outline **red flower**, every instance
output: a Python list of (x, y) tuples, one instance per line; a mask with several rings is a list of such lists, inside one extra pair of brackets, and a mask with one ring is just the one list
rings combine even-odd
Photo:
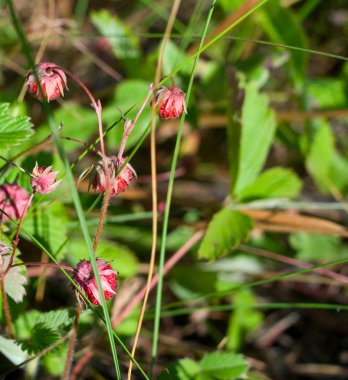
[[(106, 157), (99, 162), (96, 166), (95, 174), (93, 180), (92, 185), (95, 190), (100, 193), (105, 191), (107, 183), (106, 179), (108, 174), (108, 176), (111, 188), (111, 195), (116, 195), (120, 193), (125, 191), (134, 177), (136, 177), (136, 173), (130, 164), (127, 164), (117, 176), (116, 175), (119, 169), (121, 168), (125, 161), (125, 157), (120, 160), (116, 157), (112, 156), (113, 157)], [(105, 170), (105, 166), (108, 168)]]
[[(97, 285), (96, 279), (94, 275), (92, 266), (90, 262), (86, 260), (82, 260), (77, 266), (74, 272), (73, 278), (76, 283), (93, 305), (101, 305), (101, 300)], [(114, 295), (117, 287), (117, 272), (113, 269), (109, 263), (100, 259), (96, 259), (97, 265), (101, 283), (105, 299), (108, 300)]]
[(37, 161), (31, 175), (30, 182), (34, 192), (37, 192), (41, 194), (46, 194), (51, 192), (56, 189), (56, 188), (61, 182), (61, 180), (57, 181), (56, 180), (57, 175), (60, 171), (51, 172), (52, 166), (46, 167), (48, 168), (39, 167)]
[[(67, 90), (67, 81), (65, 73), (61, 70), (54, 67), (58, 67), (55, 63), (46, 62), (35, 65), (35, 69), (37, 76), (37, 79), (31, 70), (28, 72), (26, 78), (26, 84), (30, 93), (40, 101), (45, 100), (48, 102), (57, 98), (60, 96), (64, 96), (64, 86)], [(39, 86), (37, 80), (38, 79), (40, 84)]]
[(154, 107), (158, 107), (158, 114), (160, 118), (165, 119), (174, 119), (179, 117), (183, 112), (187, 113), (185, 101), (185, 94), (180, 88), (176, 86), (168, 87), (160, 87), (155, 93), (155, 97), (152, 103)]
[(14, 219), (20, 219), (20, 218), (28, 205), (29, 197), (30, 199), (28, 192), (24, 189), (17, 185), (11, 184), (5, 184), (0, 187), (0, 217), (3, 221), (7, 221), (10, 219), (2, 212), (4, 212)]

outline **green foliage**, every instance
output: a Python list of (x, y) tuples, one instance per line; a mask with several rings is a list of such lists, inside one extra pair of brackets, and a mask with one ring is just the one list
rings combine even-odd
[[(234, 142), (239, 145), (239, 156), (238, 175), (233, 192), (237, 195), (254, 181), (265, 163), (270, 147), (272, 143), (276, 125), (274, 113), (268, 106), (268, 100), (266, 94), (261, 94), (255, 83), (251, 82), (244, 85), (245, 94), (245, 98), (242, 109), (241, 129), (240, 142)], [(231, 146), (230, 149), (234, 149), (237, 147)]]
[(131, 34), (131, 30), (127, 27), (119, 17), (110, 14), (108, 10), (104, 9), (99, 11), (91, 11), (91, 20), (100, 33), (105, 36), (111, 45), (112, 50), (117, 58), (121, 59), (130, 58), (134, 58), (139, 56), (138, 42), (135, 37)]
[(30, 354), (28, 355), (36, 354), (58, 341), (60, 337), (59, 333), (53, 329), (49, 328), (43, 323), (37, 323), (34, 327), (32, 332), (31, 337), (29, 342), (22, 342), (21, 346)]
[(11, 114), (9, 110), (10, 104), (6, 103), (0, 103), (0, 151), (6, 151), (10, 148), (24, 141), (29, 139), (33, 132), (32, 125), (29, 120), (28, 116), (15, 116)]
[(293, 248), (297, 251), (296, 257), (300, 260), (306, 261), (314, 263), (320, 263), (324, 262), (337, 260), (346, 257), (348, 253), (348, 248), (344, 246), (342, 240), (338, 237), (334, 236), (316, 235), (312, 235), (304, 233), (297, 233), (291, 235), (290, 239), (290, 243)]
[(253, 223), (251, 218), (243, 213), (226, 208), (225, 208), (215, 214), (208, 227), (207, 231), (198, 251), (199, 258), (202, 258), (212, 260), (216, 259), (227, 253), (238, 245), (242, 241), (246, 240), (253, 226)]
[(234, 311), (231, 315), (227, 332), (227, 342), (226, 346), (229, 350), (236, 351), (240, 350), (244, 341), (244, 335), (257, 329), (261, 324), (263, 320), (263, 314), (255, 309), (254, 306), (258, 303), (252, 292), (248, 289), (242, 289), (235, 293), (233, 302), (235, 307)]
[(53, 204), (41, 206), (39, 211), (35, 212), (31, 217), (27, 216), (23, 225), (24, 230), (32, 235), (45, 247), (50, 251), (54, 253), (65, 239), (67, 232), (67, 223), (69, 219), (64, 206), (60, 202), (56, 202)]
[(249, 201), (254, 199), (271, 198), (293, 198), (297, 196), (301, 189), (302, 185), (301, 181), (297, 175), (291, 170), (278, 167), (274, 167), (262, 173), (257, 179), (238, 194), (237, 201)]
[(174, 380), (232, 380), (237, 379), (247, 372), (248, 365), (242, 355), (229, 352), (216, 351), (205, 355), (199, 362), (197, 362), (191, 359), (183, 359), (172, 365), (162, 374), (158, 378), (158, 380), (165, 380), (169, 379)]
[(328, 191), (330, 187), (329, 175), (330, 171), (331, 163), (334, 151), (334, 138), (331, 130), (327, 123), (322, 122), (317, 130), (312, 143), (308, 154), (306, 158), (306, 165), (307, 169), (314, 179), (319, 187), (324, 191)]
[(58, 377), (58, 376), (62, 375), (65, 365), (65, 363), (67, 355), (67, 344), (63, 344), (51, 351), (43, 357), (42, 362), (47, 372), (52, 376)]
[[(173, 70), (188, 59), (188, 57), (174, 42), (170, 40), (166, 48), (166, 54), (164, 55), (163, 62), (163, 72), (167, 74), (171, 73)], [(188, 75), (192, 72), (192, 64), (189, 64), (184, 66), (180, 72), (183, 74)]]
[[(135, 101), (144, 99), (149, 90), (149, 82), (141, 80), (123, 80), (116, 88), (114, 101), (122, 112), (126, 113), (130, 108), (134, 107), (127, 115), (127, 119), (134, 119), (138, 111), (138, 107), (135, 106)], [(126, 149), (129, 149), (136, 144), (150, 123), (151, 113), (151, 107), (145, 107), (136, 124), (128, 140), (127, 139)], [(112, 142), (110, 148), (115, 148), (115, 142), (120, 145), (123, 133), (123, 122), (121, 122), (110, 135)]]
[[(112, 267), (117, 271), (118, 271), (121, 277), (129, 277), (133, 276), (138, 272), (138, 268), (139, 264), (134, 252), (125, 246), (110, 241), (102, 240), (98, 246), (97, 257), (104, 260), (109, 261)], [(74, 267), (80, 260), (88, 258), (85, 251), (85, 242), (81, 239), (74, 239), (69, 242), (69, 253), (70, 251), (69, 259)]]

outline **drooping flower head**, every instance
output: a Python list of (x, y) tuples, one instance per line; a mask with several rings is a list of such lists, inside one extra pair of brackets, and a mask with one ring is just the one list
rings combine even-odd
[(183, 91), (177, 86), (165, 87), (163, 86), (156, 90), (154, 98), (151, 104), (155, 107), (158, 107), (158, 114), (160, 118), (165, 119), (174, 119), (179, 117), (183, 112), (187, 113), (185, 99), (185, 95)]
[(30, 197), (27, 191), (21, 187), (17, 185), (13, 184), (5, 184), (0, 187), (0, 217), (4, 221), (8, 221), (9, 219), (3, 212), (7, 214), (12, 218), (16, 220), (20, 218), (28, 205), (28, 202)]
[(111, 189), (111, 195), (116, 195), (120, 193), (125, 191), (134, 177), (136, 177), (136, 174), (132, 166), (128, 162), (125, 166), (120, 173), (116, 175), (118, 171), (123, 165), (126, 159), (126, 158), (119, 159), (116, 157), (112, 156), (110, 157), (106, 157), (97, 163), (92, 183), (93, 188), (98, 192), (101, 193), (106, 190), (107, 182), (107, 176), (108, 176)]
[(56, 178), (59, 172), (59, 171), (52, 172), (52, 165), (46, 168), (42, 167), (39, 167), (37, 161), (31, 175), (30, 182), (34, 192), (37, 192), (41, 194), (46, 194), (51, 192), (56, 189), (61, 182), (61, 180), (56, 181)]
[[(65, 73), (61, 70), (56, 68), (58, 66), (54, 63), (48, 62), (43, 62), (35, 66), (35, 70), (37, 75), (37, 78), (33, 72), (34, 71), (29, 71), (26, 76), (26, 81), (25, 83), (28, 88), (29, 92), (40, 101), (45, 100), (49, 102), (52, 100), (56, 99), (60, 96), (64, 96), (64, 88), (68, 89), (67, 88), (67, 81)], [(38, 84), (37, 79), (39, 81), (40, 85)]]
[[(76, 283), (93, 305), (101, 305), (101, 300), (97, 284), (90, 261), (86, 260), (82, 260), (77, 266), (74, 272), (73, 279)], [(108, 300), (114, 295), (117, 287), (117, 273), (111, 266), (108, 262), (100, 259), (96, 259), (97, 265), (101, 283), (105, 299)]]

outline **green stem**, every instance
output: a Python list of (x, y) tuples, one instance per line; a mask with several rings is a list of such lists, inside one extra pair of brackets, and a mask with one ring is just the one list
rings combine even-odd
[[(166, 241), (168, 229), (168, 225), (171, 202), (175, 175), (176, 166), (178, 158), (185, 117), (185, 113), (183, 113), (180, 121), (173, 157), (171, 168), (166, 201), (163, 224), (159, 263), (158, 272), (158, 283), (156, 297), (156, 306), (154, 324), (152, 354), (152, 359), (151, 374), (152, 374), (157, 354), (158, 348), (159, 330), (161, 311), (163, 280), (163, 271), (165, 259)], [(216, 1), (217, 0), (213, 0), (206, 21), (203, 31), (200, 43), (199, 50), (202, 48), (208, 29), (209, 24), (212, 16)], [(200, 54), (196, 54), (186, 96), (187, 103), (189, 101), (193, 83), (194, 75), (198, 60)]]

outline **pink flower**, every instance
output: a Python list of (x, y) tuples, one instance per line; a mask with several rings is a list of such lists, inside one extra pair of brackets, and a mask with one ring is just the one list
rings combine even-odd
[[(136, 173), (130, 164), (127, 164), (117, 176), (116, 175), (119, 169), (121, 168), (125, 161), (125, 157), (120, 160), (116, 157), (112, 156), (113, 157), (106, 157), (97, 163), (95, 173), (93, 180), (92, 185), (95, 190), (100, 193), (106, 190), (107, 181), (106, 180), (108, 175), (110, 183), (111, 189), (111, 195), (116, 195), (120, 193), (125, 191), (134, 177), (136, 177)], [(107, 170), (105, 170), (105, 166), (107, 166)]]
[[(93, 305), (101, 305), (101, 300), (97, 285), (96, 279), (94, 275), (92, 266), (90, 262), (86, 260), (82, 260), (77, 266), (74, 272), (73, 279), (76, 283)], [(105, 299), (108, 300), (114, 295), (117, 287), (117, 272), (113, 269), (109, 263), (98, 258), (96, 261), (103, 291)]]
[(180, 88), (176, 86), (168, 87), (161, 87), (155, 92), (155, 96), (152, 105), (158, 108), (158, 114), (160, 118), (165, 119), (174, 119), (179, 117), (183, 112), (187, 113), (185, 101), (185, 94)]
[(30, 182), (34, 192), (37, 192), (41, 194), (46, 194), (51, 192), (56, 189), (56, 188), (61, 182), (61, 180), (56, 181), (56, 178), (59, 171), (51, 172), (52, 166), (46, 167), (48, 168), (39, 167), (37, 161), (31, 175)]
[[(26, 76), (26, 84), (30, 93), (40, 101), (45, 100), (48, 102), (57, 98), (60, 96), (64, 96), (64, 86), (67, 90), (67, 81), (65, 73), (61, 70), (54, 67), (58, 66), (54, 63), (44, 62), (35, 66), (35, 70), (38, 78), (36, 78), (33, 72), (29, 71)], [(39, 80), (40, 85), (38, 85), (37, 79)]]
[(28, 192), (24, 189), (17, 185), (13, 184), (5, 184), (0, 187), (0, 217), (3, 221), (7, 221), (10, 219), (2, 212), (4, 212), (14, 219), (20, 219), (20, 218), (28, 206), (28, 202), (30, 198)]

